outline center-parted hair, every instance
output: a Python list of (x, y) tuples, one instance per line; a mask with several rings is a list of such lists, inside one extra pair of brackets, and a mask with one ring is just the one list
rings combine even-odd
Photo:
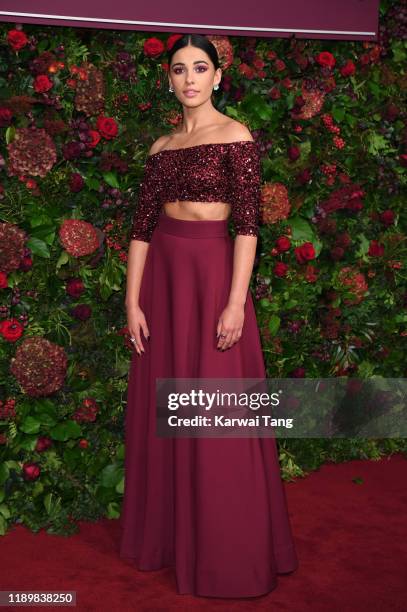
[(169, 50), (167, 55), (168, 63), (170, 66), (174, 54), (180, 49), (189, 45), (202, 49), (210, 58), (216, 70), (220, 67), (219, 57), (215, 46), (206, 36), (198, 34), (187, 34), (176, 40), (171, 49)]

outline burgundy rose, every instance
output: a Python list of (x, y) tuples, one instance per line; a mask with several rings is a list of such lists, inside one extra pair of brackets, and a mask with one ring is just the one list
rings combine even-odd
[(47, 449), (52, 446), (53, 442), (52, 441), (49, 437), (45, 436), (40, 436), (37, 441), (35, 448), (36, 452), (43, 452)]
[(275, 244), (278, 251), (280, 253), (284, 252), (290, 249), (291, 243), (290, 239), (286, 236), (282, 236), (278, 238), (277, 239), (275, 243)]
[(83, 282), (82, 279), (78, 278), (69, 278), (66, 284), (66, 291), (71, 297), (75, 298), (79, 298), (85, 290), (85, 287)]
[(370, 256), (379, 257), (383, 256), (384, 252), (384, 245), (375, 240), (371, 240), (368, 252), (369, 257)]
[(278, 277), (285, 277), (288, 271), (288, 265), (283, 262), (277, 262), (274, 267), (273, 270), (274, 274)]
[(345, 252), (343, 248), (339, 246), (335, 246), (337, 247), (332, 248), (330, 252), (332, 259), (336, 261), (342, 259), (344, 255)]
[(305, 368), (301, 367), (297, 367), (297, 368), (291, 371), (290, 376), (296, 378), (304, 378), (305, 376), (306, 371)]
[(341, 248), (346, 249), (351, 243), (351, 239), (348, 233), (346, 232), (345, 232), (338, 235), (335, 242), (336, 242), (336, 246), (343, 247)]
[(305, 242), (305, 243), (295, 248), (294, 251), (297, 261), (297, 262), (301, 264), (306, 262), (315, 258), (315, 250), (313, 244), (310, 242)]
[(311, 173), (309, 169), (305, 168), (303, 171), (296, 175), (296, 178), (297, 182), (303, 185), (308, 183), (311, 179)]
[(80, 174), (78, 173), (72, 173), (70, 177), (69, 184), (70, 191), (75, 193), (81, 191), (83, 188), (85, 184), (84, 180)]
[(91, 315), (92, 311), (91, 307), (86, 304), (80, 304), (74, 307), (71, 312), (72, 316), (80, 320), (84, 321), (88, 319)]
[(28, 462), (23, 464), (23, 476), (25, 480), (31, 480), (31, 481), (35, 480), (39, 477), (40, 473), (40, 467), (37, 463), (33, 462)]
[(301, 152), (298, 146), (290, 146), (288, 149), (288, 156), (291, 161), (296, 161), (300, 156)]
[(62, 154), (65, 160), (73, 160), (79, 157), (80, 157), (82, 150), (80, 143), (76, 142), (69, 142), (64, 144), (62, 148)]
[(33, 262), (32, 258), (28, 256), (24, 256), (21, 261), (20, 264), (19, 269), (26, 271), (30, 270), (32, 268)]
[(4, 107), (0, 107), (0, 127), (6, 127), (10, 125), (12, 118), (12, 113), (9, 108)]
[(392, 210), (388, 209), (379, 214), (379, 218), (381, 223), (382, 222), (384, 225), (388, 226), (393, 224), (395, 219), (395, 214)]

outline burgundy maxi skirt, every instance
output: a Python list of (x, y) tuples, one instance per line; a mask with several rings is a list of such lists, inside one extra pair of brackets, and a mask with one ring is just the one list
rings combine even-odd
[(155, 570), (168, 566), (174, 567), (178, 594), (235, 598), (260, 596), (277, 587), (277, 574), (296, 570), (298, 563), (274, 438), (163, 438), (156, 435), (155, 378), (265, 378), (266, 374), (255, 311), (250, 290), (245, 305), (245, 318), (241, 338), (225, 352), (217, 349), (216, 329), (220, 314), (227, 303), (232, 278), (234, 242), (228, 231), (228, 221), (195, 221), (174, 219), (162, 212), (150, 242), (140, 289), (139, 303), (145, 315), (151, 338), (148, 342), (140, 332), (145, 352), (140, 355), (134, 349), (130, 368), (125, 423), (125, 488), (121, 520), (120, 558), (132, 558), (139, 570)]

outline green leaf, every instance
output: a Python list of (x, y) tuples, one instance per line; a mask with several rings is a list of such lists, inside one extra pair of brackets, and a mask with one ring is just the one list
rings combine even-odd
[(119, 183), (117, 179), (117, 176), (112, 172), (110, 171), (103, 174), (103, 177), (106, 183), (110, 185), (112, 188), (116, 188), (118, 189), (120, 188)]
[(90, 177), (85, 177), (85, 183), (88, 188), (92, 190), (98, 191), (99, 187), (100, 187), (100, 183), (97, 179)]
[(31, 237), (26, 244), (31, 250), (34, 254), (44, 258), (50, 258), (50, 252), (47, 245), (43, 240), (33, 237)]
[(6, 131), (5, 134), (6, 144), (10, 144), (14, 139), (16, 130), (15, 127), (16, 126), (9, 126)]
[(291, 228), (292, 233), (291, 235), (293, 240), (298, 241), (314, 242), (315, 238), (314, 232), (312, 226), (303, 218), (299, 216), (296, 216), (289, 219), (289, 224)]
[(38, 420), (31, 416), (27, 416), (22, 422), (19, 426), (19, 429), (25, 433), (29, 434), (33, 434), (38, 433), (38, 432), (40, 428), (40, 423)]
[(4, 482), (8, 479), (9, 475), (9, 468), (5, 463), (1, 463), (3, 464), (0, 464), (0, 484), (4, 484)]
[(274, 336), (277, 332), (280, 326), (281, 320), (277, 315), (272, 315), (270, 318), (268, 325), (269, 330), (272, 336), (273, 335)]
[(124, 472), (124, 468), (118, 464), (110, 464), (105, 467), (101, 472), (100, 481), (101, 486), (108, 488), (115, 487), (118, 485), (123, 477)]
[(117, 493), (122, 494), (124, 493), (124, 475), (122, 478), (116, 486), (115, 489)]
[(117, 502), (110, 502), (107, 507), (107, 518), (111, 519), (115, 519), (119, 518), (120, 514), (120, 510), (119, 505)]
[(11, 515), (9, 507), (5, 504), (3, 503), (1, 504), (0, 505), (0, 514), (6, 518), (6, 519), (10, 518)]
[(29, 451), (34, 451), (35, 448), (37, 443), (38, 437), (37, 435), (29, 435), (31, 436), (26, 435), (22, 440), (19, 445), (22, 449)]
[(61, 441), (66, 441), (66, 440), (79, 437), (82, 433), (81, 428), (77, 422), (72, 420), (69, 420), (63, 423), (60, 423), (56, 426), (50, 431), (50, 435), (53, 439)]
[(341, 107), (333, 107), (331, 111), (332, 116), (334, 117), (335, 121), (340, 122), (342, 121), (345, 116), (345, 108)]
[(69, 256), (67, 252), (66, 251), (62, 251), (60, 256), (56, 264), (56, 270), (59, 270), (59, 268), (69, 262)]

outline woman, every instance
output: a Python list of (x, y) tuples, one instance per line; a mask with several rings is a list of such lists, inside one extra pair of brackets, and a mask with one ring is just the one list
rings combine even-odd
[[(130, 369), (125, 429), (126, 433), (125, 481), (120, 556), (132, 558), (141, 571), (174, 566), (178, 592), (213, 597), (254, 597), (271, 591), (277, 584), (277, 574), (294, 571), (298, 563), (290, 526), (274, 438), (164, 438), (156, 435), (156, 378), (266, 378), (255, 312), (249, 287), (257, 243), (261, 181), (259, 152), (248, 128), (217, 111), (211, 103), (212, 89), (217, 89), (222, 75), (215, 46), (203, 35), (185, 35), (176, 41), (169, 53), (169, 85), (183, 107), (183, 124), (171, 134), (160, 137), (150, 148), (130, 235), (126, 300), (128, 327), (134, 350)], [(228, 233), (229, 215), (236, 231), (235, 242)]]

